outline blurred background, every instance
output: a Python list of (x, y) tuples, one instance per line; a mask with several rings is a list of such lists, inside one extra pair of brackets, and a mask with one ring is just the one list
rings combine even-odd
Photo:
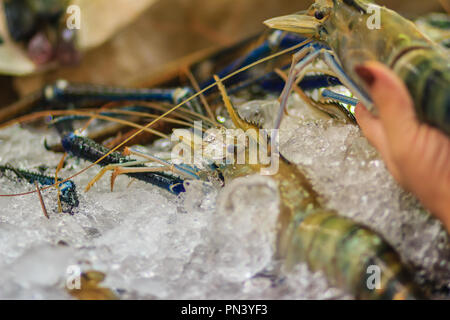
[[(170, 63), (175, 69), (179, 60), (200, 51), (229, 45), (264, 30), (263, 21), (268, 18), (305, 9), (314, 1), (299, 0), (134, 0), (78, 0), (82, 8), (82, 36), (92, 41), (91, 49), (84, 52), (80, 63), (70, 67), (58, 67), (46, 72), (20, 77), (0, 76), (0, 106), (5, 106), (22, 96), (41, 88), (46, 83), (62, 78), (72, 81), (128, 86), (143, 83), (154, 75), (164, 73)], [(446, 0), (380, 0), (376, 2), (399, 12), (405, 16), (412, 19), (430, 12), (444, 11), (444, 6), (450, 3)]]

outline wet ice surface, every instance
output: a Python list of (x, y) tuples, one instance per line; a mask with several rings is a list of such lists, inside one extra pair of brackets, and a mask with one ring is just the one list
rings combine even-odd
[(392, 178), (376, 151), (372, 148), (356, 126), (339, 124), (328, 120), (300, 125), (293, 124), (289, 133), (280, 135), (282, 153), (291, 161), (301, 166), (307, 174), (316, 190), (319, 191), (327, 208), (334, 209), (342, 215), (368, 226), (383, 236), (400, 254), (403, 261), (413, 266), (416, 270), (418, 282), (433, 281), (436, 286), (450, 288), (450, 247), (448, 234), (440, 223), (426, 212), (415, 197), (401, 189)]
[[(130, 179), (119, 176), (113, 194), (109, 189), (109, 179), (105, 177), (86, 194), (82, 189), (99, 168), (92, 168), (74, 180), (78, 187), (80, 206), (73, 216), (56, 213), (56, 190), (43, 191), (50, 221), (44, 217), (36, 194), (11, 198), (0, 197), (0, 298), (22, 299), (71, 298), (64, 290), (68, 267), (76, 264), (84, 270), (96, 269), (108, 275), (103, 285), (115, 290), (121, 298), (162, 299), (346, 299), (353, 298), (328, 285), (322, 274), (309, 272), (305, 265), (300, 265), (291, 273), (278, 272), (279, 263), (273, 260), (276, 218), (279, 200), (276, 194), (276, 184), (268, 177), (253, 176), (236, 180), (223, 188), (197, 182), (190, 183), (185, 194), (178, 197), (145, 183), (135, 182), (128, 187)], [(448, 286), (450, 280), (448, 235), (439, 223), (424, 212), (415, 198), (401, 190), (391, 178), (377, 154), (368, 144), (357, 127), (323, 120), (311, 122), (292, 117), (285, 120), (281, 134), (281, 151), (289, 160), (303, 167), (327, 206), (378, 231), (399, 251), (404, 261), (417, 267), (417, 277), (435, 281), (441, 286)], [(49, 167), (48, 174), (52, 174), (61, 156), (43, 150), (44, 133), (33, 132), (15, 127), (0, 131), (0, 163), (10, 163), (21, 168), (34, 169), (43, 164)], [(31, 186), (0, 177), (0, 192), (4, 194), (33, 190)], [(85, 167), (85, 162), (71, 159), (61, 174), (66, 177)], [(150, 149), (161, 156), (169, 150), (160, 144)]]

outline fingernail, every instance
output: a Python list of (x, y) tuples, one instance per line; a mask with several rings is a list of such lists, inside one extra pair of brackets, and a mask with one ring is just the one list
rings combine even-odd
[(359, 65), (355, 67), (355, 71), (364, 82), (371, 88), (375, 81), (375, 78), (371, 70), (366, 67), (363, 65)]

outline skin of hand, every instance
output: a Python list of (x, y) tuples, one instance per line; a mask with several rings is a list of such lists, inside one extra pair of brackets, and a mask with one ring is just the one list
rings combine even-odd
[(366, 109), (361, 103), (356, 106), (356, 119), (364, 134), (372, 145), (379, 151), (388, 169), (399, 184), (405, 189), (415, 194), (425, 207), (444, 223), (446, 228), (450, 233), (450, 138), (437, 129), (419, 122), (416, 116), (412, 99), (404, 83), (387, 67), (377, 62), (369, 62), (355, 68), (360, 78), (366, 83), (374, 103), (378, 110), (379, 116), (375, 116)]

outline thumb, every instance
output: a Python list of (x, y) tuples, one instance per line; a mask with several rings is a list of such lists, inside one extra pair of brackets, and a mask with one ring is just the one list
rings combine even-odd
[(389, 140), (397, 145), (405, 143), (405, 137), (414, 137), (419, 128), (419, 124), (417, 120), (412, 99), (405, 85), (394, 72), (382, 64), (377, 62), (369, 62), (356, 68), (355, 71), (368, 86), (373, 100), (379, 112), (379, 115)]

